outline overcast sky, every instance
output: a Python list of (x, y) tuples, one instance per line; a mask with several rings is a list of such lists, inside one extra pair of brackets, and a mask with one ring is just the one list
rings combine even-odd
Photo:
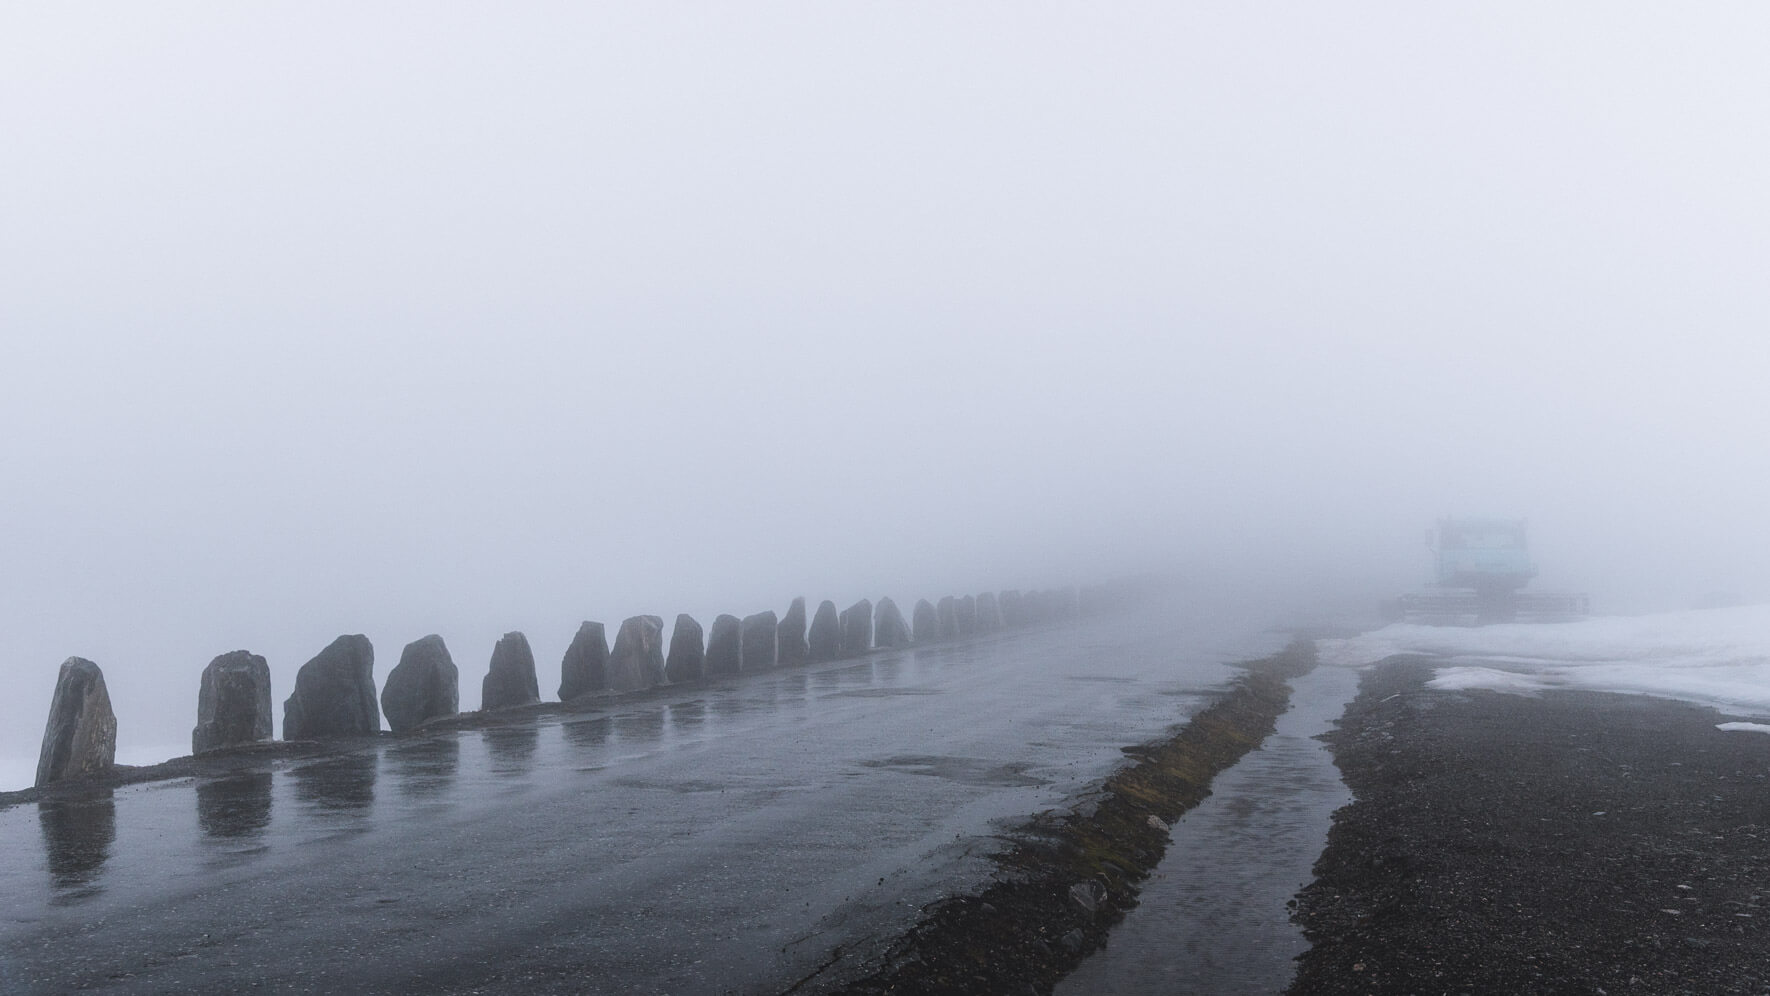
[(1423, 529), (1445, 512), (1528, 516), (1544, 584), (1592, 591), (1600, 610), (1682, 607), (1711, 590), (1769, 599), (1770, 11), (1761, 4), (303, 3), (7, 4), (0, 12), (0, 756), (34, 757), (58, 662), (77, 653), (105, 667), (126, 744), (184, 741), (208, 658), (243, 646), (271, 659), (278, 716), (298, 666), (338, 633), (367, 632), (383, 678), (405, 642), (435, 630), (451, 642), (471, 707), (496, 636), (526, 629), (548, 694), (578, 620), (784, 608), (788, 598), (929, 597), (1172, 566), (1237, 587), (1383, 594), (1427, 579)]

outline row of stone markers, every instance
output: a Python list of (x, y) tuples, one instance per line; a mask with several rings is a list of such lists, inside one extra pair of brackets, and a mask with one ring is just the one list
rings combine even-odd
[[(1090, 603), (1091, 588), (1027, 592), (1012, 591), (917, 602), (908, 622), (892, 599), (862, 600), (839, 612), (832, 601), (822, 601), (807, 625), (806, 599), (796, 597), (781, 618), (770, 611), (743, 617), (718, 615), (704, 641), (701, 624), (685, 613), (676, 617), (666, 658), (661, 617), (631, 616), (620, 625), (611, 651), (602, 622), (583, 622), (562, 659), (558, 700), (566, 703), (591, 696), (639, 691), (664, 684), (690, 683), (782, 666), (825, 662), (887, 648), (927, 645), (1071, 616)], [(317, 740), (378, 733), (383, 712), (395, 733), (458, 714), (459, 672), (441, 636), (428, 635), (406, 646), (378, 696), (373, 681), (373, 647), (365, 635), (341, 636), (298, 670), (294, 691), (284, 703), (283, 740)], [(103, 774), (114, 767), (116, 724), (101, 670), (92, 661), (71, 657), (61, 666), (36, 773), (36, 785)], [(242, 650), (216, 657), (201, 673), (193, 755), (272, 739), (270, 671), (264, 658)], [(532, 705), (541, 701), (535, 661), (524, 633), (511, 631), (496, 643), (482, 687), (482, 711)]]

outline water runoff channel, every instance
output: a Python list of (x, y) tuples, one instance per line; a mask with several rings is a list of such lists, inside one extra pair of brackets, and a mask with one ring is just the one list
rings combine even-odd
[[(609, 702), (589, 712), (378, 741), (338, 756), (282, 761), (223, 777), (134, 785), (96, 798), (0, 809), (0, 990), (8, 993), (222, 991), (337, 993), (471, 992), (777, 994), (833, 959), (861, 959), (910, 927), (928, 904), (982, 887), (1006, 827), (1079, 797), (1123, 762), (1121, 747), (1154, 739), (1201, 709), (1238, 674), (1232, 663), (1273, 653), (1288, 639), (1237, 607), (1189, 604), (799, 669), (785, 669)], [(1213, 796), (1175, 827), (1175, 846), (1107, 951), (1086, 963), (1066, 992), (1237, 992), (1242, 982), (1131, 987), (1131, 977), (1199, 979), (1206, 968), (1253, 985), (1255, 955), (1289, 964), (1271, 940), (1320, 843), (1333, 802), (1328, 785), (1297, 759), (1352, 675), (1324, 667), (1302, 679), (1277, 735), (1218, 779)], [(1293, 871), (1275, 868), (1275, 834), (1297, 852)], [(1154, 962), (1124, 962), (1135, 953), (1168, 952)]]

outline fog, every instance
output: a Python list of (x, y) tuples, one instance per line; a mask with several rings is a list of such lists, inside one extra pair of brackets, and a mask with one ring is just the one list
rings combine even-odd
[(1443, 513), (1527, 516), (1543, 586), (1584, 590), (1607, 613), (1685, 607), (1712, 591), (1770, 599), (1770, 516), (1766, 516), (1770, 116), (1770, 13), (1757, 4), (1113, 4), (286, 4), (12, 5), (0, 12), (0, 467), (0, 757), (34, 758), (59, 661), (80, 654), (104, 666), (126, 745), (188, 743), (200, 670), (213, 655), (244, 647), (269, 658), (278, 713), (299, 665), (341, 632), (370, 635), (382, 680), (405, 642), (435, 631), (450, 641), (470, 708), (496, 636), (520, 628), (534, 643), (545, 695), (578, 620), (783, 609), (790, 598), (926, 597), (1168, 570), (1199, 596), (1268, 605), (1274, 619), (1355, 613), (1428, 578), (1422, 531)]

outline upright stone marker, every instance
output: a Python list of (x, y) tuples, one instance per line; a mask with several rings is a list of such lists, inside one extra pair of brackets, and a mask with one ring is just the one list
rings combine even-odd
[(34, 783), (40, 787), (58, 781), (105, 773), (115, 765), (116, 722), (101, 669), (91, 661), (71, 656), (61, 666), (53, 695)]
[(432, 718), (456, 715), (459, 710), (459, 674), (445, 643), (439, 635), (430, 634), (405, 646), (399, 662), (389, 674), (382, 691), (382, 706), (391, 730), (398, 732), (414, 728)]
[(269, 668), (263, 657), (241, 650), (217, 656), (204, 668), (200, 681), (197, 723), (192, 733), (192, 753), (197, 754), (225, 747), (268, 740), (273, 736), (273, 719)]
[(842, 644), (840, 620), (834, 602), (825, 599), (820, 604), (811, 623), (808, 642), (808, 660), (812, 662), (822, 662), (834, 660), (841, 656)]
[(617, 693), (645, 690), (662, 683), (664, 674), (663, 637), (662, 619), (654, 615), (643, 615), (628, 618), (621, 624), (609, 662), (609, 688)]
[(293, 694), (285, 701), (283, 735), (285, 740), (320, 739), (376, 733), (381, 729), (378, 698), (373, 682), (373, 647), (365, 635), (341, 635), (299, 670)]
[(861, 655), (873, 648), (873, 606), (870, 600), (862, 599), (840, 614), (840, 625), (842, 637), (842, 648), (844, 655)]
[(795, 597), (777, 626), (777, 657), (779, 664), (786, 666), (802, 664), (808, 659), (809, 651), (806, 636), (806, 603), (804, 597)]
[(741, 664), (741, 622), (737, 617), (727, 614), (721, 614), (714, 620), (708, 639), (704, 666), (707, 677), (720, 677), (739, 673)]
[(665, 676), (667, 681), (674, 683), (700, 681), (704, 676), (705, 657), (702, 626), (685, 612), (676, 618), (665, 665)]
[(913, 610), (914, 630), (914, 640), (917, 645), (926, 645), (936, 642), (941, 638), (940, 629), (935, 607), (925, 599), (919, 599)]
[(974, 634), (976, 630), (976, 611), (975, 600), (973, 596), (967, 595), (958, 599), (956, 603), (956, 620), (959, 636), (969, 636)]
[(560, 700), (564, 702), (595, 691), (606, 689), (609, 685), (609, 651), (603, 623), (585, 620), (580, 626), (565, 654), (561, 666), (561, 682), (558, 692)]
[(937, 614), (940, 638), (944, 640), (956, 639), (959, 635), (957, 619), (957, 600), (951, 596), (944, 596), (939, 601), (937, 607)]
[(741, 669), (745, 672), (765, 670), (774, 667), (777, 662), (777, 640), (778, 622), (774, 611), (765, 611), (744, 618), (741, 625)]
[(976, 597), (976, 630), (981, 633), (995, 633), (1004, 628), (995, 593), (983, 593)]
[(885, 648), (907, 647), (914, 642), (912, 633), (901, 612), (891, 598), (885, 597), (878, 602), (874, 636), (874, 642), (877, 646)]
[(1015, 590), (1008, 590), (1002, 592), (999, 597), (999, 607), (1002, 620), (1006, 627), (1018, 627), (1024, 623), (1021, 591)]
[(495, 646), (488, 673), (482, 683), (482, 711), (536, 703), (540, 701), (537, 676), (532, 651), (524, 634), (519, 631), (513, 631), (504, 635)]

